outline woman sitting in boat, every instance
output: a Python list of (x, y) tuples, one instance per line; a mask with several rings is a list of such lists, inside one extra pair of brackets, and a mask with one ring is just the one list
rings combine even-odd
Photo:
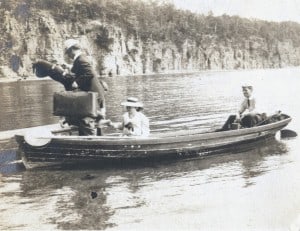
[(137, 98), (133, 97), (129, 97), (126, 101), (121, 103), (121, 105), (126, 107), (127, 112), (123, 115), (122, 120), (122, 122), (117, 123), (113, 123), (111, 122), (107, 124), (117, 129), (123, 130), (123, 135), (128, 136), (141, 136), (145, 137), (149, 136), (150, 132), (149, 125), (149, 120), (141, 111), (143, 108), (143, 103), (139, 102)]
[(242, 91), (245, 98), (244, 99), (241, 104), (240, 108), (237, 114), (235, 115), (230, 115), (229, 117), (223, 126), (221, 130), (222, 131), (233, 129), (237, 129), (239, 126), (246, 127), (252, 127), (258, 124), (262, 121), (263, 121), (266, 116), (265, 113), (261, 114), (256, 113), (255, 111), (256, 103), (255, 99), (252, 95), (253, 91), (253, 86), (249, 85), (245, 85), (243, 86), (242, 87)]

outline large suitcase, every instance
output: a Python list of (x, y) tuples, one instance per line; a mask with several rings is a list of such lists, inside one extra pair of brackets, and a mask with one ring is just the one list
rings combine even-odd
[(80, 91), (76, 92), (68, 91), (61, 91), (63, 92), (58, 92), (54, 93), (53, 100), (53, 114), (57, 116), (74, 117), (80, 117), (80, 118), (89, 116), (90, 117), (97, 117), (97, 110), (98, 104), (97, 97), (97, 93), (93, 92), (88, 92)]

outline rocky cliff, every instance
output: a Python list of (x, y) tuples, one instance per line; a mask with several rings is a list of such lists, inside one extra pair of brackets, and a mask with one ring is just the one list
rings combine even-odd
[(2, 35), (0, 39), (0, 78), (15, 78), (32, 76), (32, 62), (37, 59), (43, 59), (61, 64), (65, 62), (63, 54), (63, 41), (68, 38), (75, 38), (80, 40), (82, 46), (90, 57), (96, 68), (101, 75), (121, 75), (144, 74), (189, 71), (196, 71), (210, 69), (218, 70), (227, 69), (268, 68), (279, 68), (287, 66), (296, 66), (300, 64), (300, 49), (290, 40), (275, 40), (271, 42), (256, 36), (250, 36), (238, 42), (233, 38), (221, 40), (214, 34), (206, 34), (202, 36), (201, 42), (197, 42), (190, 38), (186, 38), (180, 46), (175, 45), (173, 41), (166, 39), (159, 41), (152, 38), (142, 39), (138, 34), (128, 33), (128, 29), (115, 22), (109, 22), (101, 17), (88, 18), (82, 19), (81, 15), (88, 12), (80, 12), (80, 4), (71, 4), (65, 13), (74, 15), (67, 20), (58, 19), (50, 10), (36, 8), (21, 0), (9, 8), (1, 7), (0, 12), (3, 16), (0, 20), (0, 29)]

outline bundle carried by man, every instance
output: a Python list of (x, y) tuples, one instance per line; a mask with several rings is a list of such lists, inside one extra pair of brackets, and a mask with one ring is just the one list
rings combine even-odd
[(49, 77), (56, 81), (64, 85), (65, 90), (69, 91), (74, 89), (74, 87), (72, 87), (73, 83), (75, 80), (74, 75), (70, 73), (59, 65), (50, 63), (50, 62), (43, 60), (39, 60), (35, 62), (32, 64), (33, 71), (37, 77), (41, 78), (45, 77)]

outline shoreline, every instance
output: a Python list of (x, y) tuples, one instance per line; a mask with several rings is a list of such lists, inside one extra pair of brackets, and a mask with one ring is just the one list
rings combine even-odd
[[(291, 69), (295, 69), (300, 68), (300, 66), (288, 66), (290, 67), (278, 68), (265, 68), (245, 69), (239, 69), (221, 70), (217, 69), (213, 70), (200, 70), (180, 71), (171, 71), (164, 73), (154, 73), (140, 74), (120, 75), (115, 75), (111, 76), (105, 75), (99, 76), (99, 78), (114, 78), (123, 77), (142, 76), (147, 76), (151, 77), (156, 76), (168, 76), (172, 75), (176, 76), (181, 75), (189, 75), (201, 73), (210, 73), (221, 72), (219, 73), (225, 72), (246, 71), (268, 70), (273, 70), (277, 69), (278, 70)], [(5, 78), (7, 77), (0, 78), (0, 83), (22, 82), (32, 81), (36, 81), (53, 80), (49, 77), (46, 77), (40, 78), (33, 76), (25, 78), (20, 77), (12, 78)]]
[[(178, 71), (162, 73), (154, 73), (140, 74), (120, 75), (111, 75), (113, 76), (105, 75), (99, 75), (98, 78), (114, 78), (123, 77), (142, 76), (150, 76), (148, 77), (157, 76), (176, 75), (189, 75), (198, 73), (209, 72), (214, 72), (218, 71), (222, 72), (227, 71), (231, 71), (229, 70), (192, 70), (190, 71)], [(49, 77), (44, 77), (40, 78), (38, 77), (33, 76), (25, 78), (20, 77), (12, 78), (0, 78), (0, 83), (20, 82), (29, 81), (34, 81), (53, 80)]]

